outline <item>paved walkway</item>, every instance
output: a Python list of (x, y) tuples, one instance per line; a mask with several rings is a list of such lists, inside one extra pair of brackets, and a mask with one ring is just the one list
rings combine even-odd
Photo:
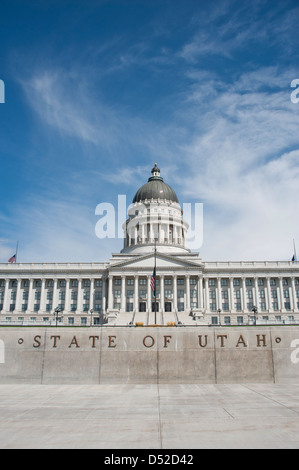
[(0, 385), (0, 448), (95, 448), (118, 449), (188, 449), (211, 448), (299, 448), (299, 385), (279, 384), (255, 385), (152, 385)]

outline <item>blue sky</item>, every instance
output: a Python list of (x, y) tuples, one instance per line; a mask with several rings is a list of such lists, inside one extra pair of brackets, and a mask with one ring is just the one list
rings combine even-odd
[(128, 205), (139, 186), (146, 182), (154, 163), (158, 162), (163, 177), (177, 192), (180, 202), (202, 202), (204, 206), (203, 244), (199, 251), (204, 260), (290, 260), (293, 254), (293, 238), (299, 248), (298, 190), (299, 186), (299, 104), (291, 101), (291, 81), (299, 78), (299, 2), (294, 0), (274, 1), (217, 1), (213, 2), (186, 0), (99, 1), (51, 0), (38, 1), (2, 0), (0, 7), (0, 78), (5, 84), (5, 103), (0, 104), (0, 156), (1, 160), (0, 211), (0, 262), (7, 262), (19, 240), (19, 262), (68, 261), (105, 261), (123, 245), (120, 239), (99, 240), (95, 234), (96, 206), (104, 201), (117, 205), (117, 194), (126, 194)]

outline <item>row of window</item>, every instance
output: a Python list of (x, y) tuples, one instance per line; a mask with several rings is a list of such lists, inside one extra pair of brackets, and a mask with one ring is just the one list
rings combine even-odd
[[(173, 283), (173, 279), (171, 278), (165, 278), (164, 280), (164, 284), (165, 286), (174, 284)], [(135, 282), (134, 279), (129, 278), (127, 279), (126, 280), (126, 284), (129, 286), (133, 286)], [(117, 286), (121, 286), (122, 282), (121, 278), (115, 278), (114, 281), (114, 285)], [(139, 281), (139, 285), (147, 285), (147, 278), (140, 278)], [(184, 285), (185, 283), (185, 279), (183, 278), (178, 278), (177, 281), (177, 285)], [(190, 278), (190, 285), (196, 285), (198, 281), (194, 278)], [(156, 277), (156, 286), (160, 285), (160, 279)]]
[[(85, 287), (90, 287), (91, 285), (91, 280), (89, 279), (82, 279), (82, 286)], [(33, 283), (33, 288), (40, 288), (42, 284), (42, 280), (34, 280)], [(102, 287), (103, 283), (102, 279), (95, 279), (94, 284), (95, 287)], [(70, 280), (70, 287), (74, 288), (79, 286), (79, 281), (77, 280)], [(47, 288), (55, 286), (54, 285), (54, 280), (50, 279), (52, 280), (46, 280), (45, 285)], [(29, 287), (30, 283), (29, 280), (22, 280), (21, 283), (21, 287), (24, 288)], [(10, 280), (9, 284), (9, 288), (13, 288), (18, 286), (17, 285), (18, 281), (16, 280)], [(58, 280), (58, 287), (62, 288), (67, 286), (66, 285), (66, 280)], [(0, 288), (5, 286), (5, 280), (0, 280)]]
[[(220, 321), (219, 317), (212, 316), (211, 319), (211, 324), (214, 325), (219, 325), (217, 324), (223, 323), (226, 325), (230, 325), (231, 323), (231, 317), (229, 316), (224, 316)], [(248, 317), (245, 317), (245, 321), (243, 316), (237, 316), (237, 323), (238, 325), (242, 325), (245, 323), (243, 322), (248, 322)], [(280, 315), (276, 315), (278, 316), (275, 316), (275, 321), (278, 322), (282, 322), (282, 318)], [(287, 317), (289, 322), (294, 322), (294, 316), (292, 315)], [(269, 316), (262, 316), (262, 320), (265, 321), (269, 321)], [(254, 317), (249, 317), (251, 321), (254, 321)]]
[[(221, 310), (225, 312), (230, 310), (229, 306), (229, 302), (223, 302), (221, 305)], [(260, 302), (259, 305), (259, 310), (262, 311), (266, 311), (267, 307), (266, 302)], [(237, 311), (242, 311), (242, 303), (238, 302), (234, 304), (234, 309)], [(216, 302), (212, 302), (211, 304), (210, 302), (210, 311), (217, 311), (218, 309)], [(274, 311), (278, 311), (279, 309), (279, 303), (277, 302), (272, 302), (272, 310)], [(291, 303), (289, 302), (284, 302), (283, 306), (286, 311), (292, 310), (291, 309)], [(248, 302), (247, 304), (247, 308), (250, 312), (254, 306), (253, 302)], [(297, 309), (299, 309), (299, 302), (297, 302)]]
[[(222, 299), (228, 299), (229, 297), (229, 291), (227, 290), (223, 290), (222, 292), (221, 290), (221, 295)], [(210, 289), (209, 294), (210, 299), (216, 299), (216, 290), (211, 290)], [(253, 290), (251, 289), (246, 290), (248, 300), (253, 298)], [(278, 296), (277, 289), (271, 289), (271, 294), (272, 298), (278, 298)], [(239, 299), (241, 298), (241, 291), (239, 290), (235, 290), (234, 293), (234, 298)], [(261, 299), (265, 298), (265, 290), (263, 289), (259, 289), (259, 296)], [(290, 297), (289, 293), (289, 289), (283, 289), (283, 294), (284, 298), (288, 298)], [(296, 289), (296, 297), (299, 298), (299, 289)]]
[[(212, 278), (208, 280), (208, 283), (209, 287), (216, 287), (217, 285), (217, 279)], [(254, 286), (254, 279), (247, 278), (245, 281), (245, 285), (248, 287)], [(241, 286), (242, 280), (240, 279), (233, 279), (233, 287), (237, 287)], [(266, 285), (266, 280), (262, 278), (258, 279), (258, 287), (262, 287)], [(224, 287), (229, 285), (229, 279), (221, 279), (221, 287)], [(270, 278), (270, 286), (274, 286), (278, 285), (278, 280), (274, 278)], [(291, 281), (287, 278), (283, 278), (282, 281), (283, 286), (289, 286)], [(295, 285), (299, 285), (299, 278), (295, 279)]]
[[(100, 312), (102, 311), (102, 304), (95, 303), (93, 307), (94, 312), (95, 311)], [(46, 306), (45, 311), (48, 312), (53, 312), (54, 309), (52, 303), (47, 303)], [(82, 305), (82, 311), (87, 312), (90, 310), (90, 303), (86, 303)], [(40, 304), (35, 303), (33, 306), (33, 311), (37, 313), (40, 309)], [(74, 303), (73, 302), (70, 306), (70, 311), (77, 311), (78, 305)], [(25, 312), (26, 311), (28, 310), (28, 304), (24, 303), (21, 306), (21, 311)], [(56, 306), (62, 311), (66, 310), (65, 309), (65, 303), (61, 303)], [(16, 310), (16, 305), (14, 304), (10, 304), (9, 309), (10, 313)], [(3, 304), (0, 304), (0, 310), (4, 309), (3, 308)]]
[[(91, 279), (82, 279), (82, 287), (91, 287)], [(217, 287), (217, 279), (211, 278), (208, 282), (209, 287)], [(42, 284), (42, 280), (33, 280), (33, 288), (40, 288)], [(79, 286), (79, 280), (70, 280), (70, 287), (74, 288)], [(49, 288), (54, 286), (54, 279), (46, 280), (45, 286)], [(102, 279), (95, 279), (94, 282), (95, 287), (102, 287), (103, 283)], [(233, 279), (233, 286), (237, 287), (241, 286), (242, 279)], [(229, 279), (223, 279), (220, 280), (221, 287), (229, 286)], [(173, 278), (164, 278), (164, 285), (172, 285), (173, 281)], [(246, 286), (249, 287), (254, 285), (254, 279), (247, 279), (245, 281)], [(24, 288), (29, 287), (29, 280), (21, 280), (21, 287)], [(58, 280), (58, 287), (62, 288), (66, 286), (66, 280)], [(9, 284), (9, 288), (17, 287), (17, 280), (10, 280)], [(270, 278), (270, 286), (276, 286), (278, 283), (278, 279)], [(139, 285), (147, 285), (147, 278), (139, 278)], [(290, 279), (285, 278), (282, 280), (283, 286), (290, 286)], [(126, 282), (128, 286), (134, 285), (134, 278), (127, 278)], [(177, 285), (185, 285), (185, 279), (183, 278), (177, 278)], [(265, 279), (258, 279), (258, 286), (262, 287), (266, 285)], [(114, 278), (114, 285), (121, 285), (121, 278)], [(190, 278), (190, 285), (196, 285), (198, 279), (194, 278)], [(5, 286), (5, 280), (1, 279), (0, 282), (0, 288)], [(295, 279), (295, 285), (299, 285), (299, 279)], [(156, 280), (156, 285), (159, 285), (159, 277)]]

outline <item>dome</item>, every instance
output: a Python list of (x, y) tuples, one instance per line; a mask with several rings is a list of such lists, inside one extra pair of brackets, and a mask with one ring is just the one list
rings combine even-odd
[(147, 199), (148, 200), (154, 199), (155, 200), (160, 199), (167, 200), (178, 203), (178, 199), (175, 192), (169, 185), (165, 183), (160, 175), (160, 171), (156, 163), (152, 171), (152, 176), (148, 180), (142, 187), (138, 189), (133, 199), (133, 203), (141, 202)]

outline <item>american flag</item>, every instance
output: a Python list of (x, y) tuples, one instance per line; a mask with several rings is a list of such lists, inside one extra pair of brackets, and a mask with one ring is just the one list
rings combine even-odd
[(12, 256), (8, 261), (9, 263), (13, 263), (16, 262), (16, 254)]
[(156, 269), (154, 268), (153, 274), (151, 280), (151, 287), (152, 291), (154, 294), (155, 296), (155, 290), (156, 274)]

